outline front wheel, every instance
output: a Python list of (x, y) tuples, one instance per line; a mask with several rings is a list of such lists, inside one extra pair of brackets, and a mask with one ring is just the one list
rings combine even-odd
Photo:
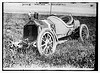
[(37, 44), (38, 50), (41, 55), (49, 56), (53, 54), (55, 52), (56, 48), (56, 41), (55, 36), (51, 30), (47, 28), (46, 28), (42, 30), (39, 35), (37, 40)]
[(89, 31), (87, 25), (83, 24), (80, 26), (80, 31), (79, 32), (81, 41), (84, 42), (89, 38)]

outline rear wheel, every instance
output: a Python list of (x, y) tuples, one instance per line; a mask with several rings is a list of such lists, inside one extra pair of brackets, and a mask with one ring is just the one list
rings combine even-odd
[(79, 33), (81, 41), (84, 42), (89, 38), (89, 31), (87, 25), (83, 24), (80, 26), (80, 31), (79, 32), (81, 33)]
[(37, 44), (38, 50), (41, 55), (49, 56), (53, 54), (55, 52), (56, 48), (56, 41), (55, 36), (51, 30), (47, 28), (46, 28), (41, 31), (43, 32), (40, 32), (40, 33), (37, 40)]

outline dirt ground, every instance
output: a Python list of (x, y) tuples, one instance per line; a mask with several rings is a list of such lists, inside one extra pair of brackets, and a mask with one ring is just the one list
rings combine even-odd
[[(47, 67), (53, 68), (51, 67), (60, 68), (90, 68), (94, 69), (95, 59), (95, 53), (96, 37), (96, 17), (84, 17), (74, 16), (74, 18), (80, 20), (81, 24), (87, 24), (87, 25), (89, 28), (90, 33), (89, 42), (87, 44), (83, 44), (81, 43), (77, 40), (70, 40), (61, 44), (58, 44), (56, 48), (56, 52), (50, 57), (48, 57), (40, 56), (36, 48), (32, 46), (29, 48), (25, 54), (20, 52), (21, 51), (14, 51), (9, 49), (12, 48), (8, 45), (10, 45), (12, 41), (15, 42), (21, 39), (22, 39), (23, 35), (23, 26), (28, 22), (28, 18), (27, 14), (16, 14), (8, 13), (4, 13), (3, 30), (3, 68), (14, 68), (18, 67), (35, 68), (41, 67), (39, 68), (49, 68)], [(48, 15), (40, 15), (39, 19), (43, 19), (47, 18)], [(16, 49), (18, 48), (14, 48), (12, 49)]]

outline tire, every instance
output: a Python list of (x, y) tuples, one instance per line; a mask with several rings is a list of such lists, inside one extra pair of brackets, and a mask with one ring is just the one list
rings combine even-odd
[(51, 30), (47, 28), (46, 28), (42, 30), (38, 36), (37, 40), (37, 44), (38, 50), (41, 56), (42, 55), (49, 56), (53, 54), (55, 52), (56, 48), (56, 40), (55, 36)]
[(82, 24), (80, 27), (80, 29), (79, 33), (81, 41), (84, 42), (89, 38), (89, 32), (88, 28), (86, 24)]

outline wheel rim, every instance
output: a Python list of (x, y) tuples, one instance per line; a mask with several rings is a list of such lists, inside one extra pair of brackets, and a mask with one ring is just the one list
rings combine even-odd
[(89, 31), (87, 26), (86, 25), (82, 25), (84, 26), (81, 26), (80, 32), (80, 36), (82, 41), (86, 41), (88, 39), (89, 35)]
[(54, 43), (53, 36), (50, 32), (46, 32), (46, 34), (45, 32), (41, 38), (40, 42), (40, 46), (41, 52), (47, 56), (48, 55), (52, 54), (53, 52), (53, 47)]

